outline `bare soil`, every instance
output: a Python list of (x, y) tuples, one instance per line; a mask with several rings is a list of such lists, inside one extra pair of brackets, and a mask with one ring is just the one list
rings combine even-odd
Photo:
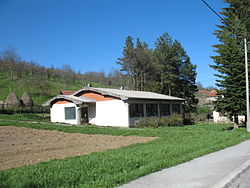
[(48, 161), (54, 159), (60, 159), (68, 157), (84, 155), (88, 154), (92, 152), (101, 152), (107, 150), (126, 146), (137, 143), (143, 143), (157, 139), (152, 137), (126, 136), (118, 136), (104, 135), (98, 134), (92, 135), (76, 133), (67, 133), (55, 131), (44, 130), (40, 130), (29, 128), (20, 127), (4, 126), (0, 126), (0, 170), (2, 170), (14, 167), (19, 167), (23, 165), (27, 165), (34, 164), (44, 161)]

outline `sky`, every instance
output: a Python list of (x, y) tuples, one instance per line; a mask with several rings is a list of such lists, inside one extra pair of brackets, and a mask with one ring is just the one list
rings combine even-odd
[[(220, 19), (200, 0), (104, 0), (5, 0), (0, 0), (0, 52), (10, 47), (14, 47), (19, 55), (23, 60), (36, 62), (40, 65), (47, 67), (54, 67), (61, 68), (63, 64), (69, 64), (76, 72), (99, 71), (103, 71), (107, 72), (113, 68), (121, 68), (116, 64), (117, 58), (122, 57), (122, 53), (126, 37), (131, 35), (135, 40), (137, 38), (148, 43), (150, 48), (154, 48), (156, 39), (166, 32), (175, 40), (180, 42), (190, 57), (193, 64), (197, 65), (197, 82), (201, 82), (203, 86), (214, 86), (216, 77), (212, 75), (217, 73), (208, 66), (214, 63), (210, 56), (215, 55), (214, 49), (212, 45), (220, 43), (213, 33), (217, 28), (216, 25), (220, 24)], [(222, 8), (228, 6), (221, 0), (205, 0), (216, 12), (220, 12)]]

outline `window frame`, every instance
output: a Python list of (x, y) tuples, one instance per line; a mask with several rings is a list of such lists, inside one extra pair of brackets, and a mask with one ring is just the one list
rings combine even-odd
[[(64, 110), (65, 120), (76, 120), (76, 107), (65, 107)], [(72, 114), (73, 116), (74, 117), (71, 116)], [(69, 111), (70, 110), (72, 111)]]
[(129, 106), (129, 116), (130, 118), (139, 117), (144, 117), (144, 110), (143, 103), (130, 103)]
[[(181, 114), (181, 104), (172, 104), (172, 113), (179, 114)], [(176, 108), (175, 107), (175, 106), (179, 106), (178, 109)], [(177, 109), (177, 110), (176, 111), (176, 109)]]
[[(170, 104), (160, 104), (160, 116), (170, 116), (171, 114)], [(166, 109), (162, 107), (166, 105), (168, 107)], [(163, 114), (163, 109), (167, 110), (166, 111), (165, 110)]]
[[(157, 103), (149, 103), (147, 104), (146, 105), (146, 113), (147, 117), (158, 117), (159, 116), (159, 112), (158, 105)], [(151, 107), (154, 106), (153, 108)]]

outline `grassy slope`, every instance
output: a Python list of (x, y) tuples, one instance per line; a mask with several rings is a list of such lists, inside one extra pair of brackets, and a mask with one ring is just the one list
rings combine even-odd
[[(250, 134), (247, 134), (244, 129), (240, 129), (232, 131), (223, 131), (223, 125), (212, 125), (203, 124), (191, 126), (179, 127), (173, 127), (153, 129), (129, 129), (107, 128), (90, 126), (82, 127), (69, 127), (50, 125), (45, 125), (21, 123), (17, 123), (13, 126), (18, 126), (29, 127), (38, 129), (55, 130), (67, 132), (94, 134), (127, 135), (152, 136), (159, 137), (157, 140), (144, 144), (137, 144), (127, 147), (111, 150), (105, 152), (93, 153), (83, 156), (69, 158), (61, 160), (53, 160), (49, 162), (43, 162), (39, 164), (10, 169), (0, 172), (0, 187), (91, 187), (113, 187), (125, 183), (149, 173), (157, 171), (163, 168), (170, 167), (217, 150), (233, 145), (250, 138)], [(0, 121), (0, 125), (13, 125), (13, 122), (4, 121)]]
[[(10, 87), (12, 92), (15, 92), (19, 98), (21, 98), (23, 93), (26, 92), (28, 92), (31, 96), (36, 105), (40, 105), (53, 96), (57, 95), (60, 90), (65, 90), (65, 87), (63, 83), (58, 81), (49, 81), (49, 83), (51, 86), (50, 91), (48, 96), (45, 96), (41, 97), (39, 93), (39, 91), (34, 88), (24, 88), (22, 83), (24, 79), (15, 79), (11, 81), (9, 80), (7, 76), (0, 76), (0, 101), (4, 101), (7, 97), (8, 96), (10, 91), (9, 88)], [(83, 87), (84, 87), (83, 82), (78, 81), (77, 83), (68, 87), (67, 90), (71, 90), (76, 91)], [(92, 83), (93, 87), (105, 87), (105, 86), (98, 83)]]

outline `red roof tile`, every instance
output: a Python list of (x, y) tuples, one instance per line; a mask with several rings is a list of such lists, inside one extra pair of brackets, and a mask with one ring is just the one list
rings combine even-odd
[(68, 95), (72, 95), (75, 91), (60, 91), (59, 94)]

